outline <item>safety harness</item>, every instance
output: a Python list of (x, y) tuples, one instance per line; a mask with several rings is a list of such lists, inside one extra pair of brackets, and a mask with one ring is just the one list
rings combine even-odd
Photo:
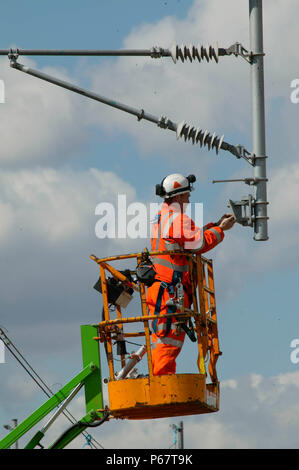
[[(162, 298), (165, 290), (167, 288), (170, 294), (174, 294), (174, 286), (173, 284), (169, 284), (163, 281), (162, 280), (159, 289), (154, 313), (155, 315), (159, 315), (160, 314)], [(164, 337), (168, 335), (171, 329), (172, 319), (172, 317), (167, 317), (166, 322), (166, 329), (163, 335)], [(167, 306), (167, 313), (175, 313), (176, 311), (176, 307), (174, 306)], [(157, 333), (157, 325), (158, 319), (153, 320), (153, 329), (154, 333)]]
[[(172, 278), (171, 283), (168, 283), (164, 281), (161, 281), (159, 289), (155, 306), (155, 310), (154, 314), (159, 316), (161, 308), (162, 299), (165, 289), (168, 289), (169, 294), (174, 295), (175, 293), (175, 286), (180, 282), (182, 282), (183, 275), (183, 271), (174, 270)], [(159, 213), (157, 223), (158, 227), (158, 234), (156, 244), (156, 250), (158, 250), (161, 235), (162, 223), (165, 221), (168, 214), (161, 219), (161, 213)], [(195, 342), (196, 340), (194, 333), (182, 321), (181, 326), (191, 340), (191, 341)], [(168, 316), (166, 320), (166, 327), (164, 333), (162, 337), (168, 336), (170, 332), (172, 323), (172, 317)], [(167, 305), (167, 313), (171, 313), (175, 314), (177, 310), (176, 306)], [(177, 214), (170, 213), (168, 223), (168, 230), (172, 224), (174, 218)], [(156, 335), (157, 333), (157, 329), (158, 319), (153, 320), (153, 330)]]

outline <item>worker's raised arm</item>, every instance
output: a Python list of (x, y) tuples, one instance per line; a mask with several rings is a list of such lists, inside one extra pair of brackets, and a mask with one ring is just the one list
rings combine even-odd
[(173, 226), (169, 233), (171, 237), (179, 243), (182, 248), (195, 252), (199, 252), (203, 253), (212, 249), (220, 243), (221, 243), (224, 237), (224, 231), (229, 229), (233, 226), (235, 221), (234, 217), (229, 214), (225, 214), (218, 223), (210, 223), (202, 228), (196, 226), (192, 220), (186, 214), (178, 215), (173, 222)]

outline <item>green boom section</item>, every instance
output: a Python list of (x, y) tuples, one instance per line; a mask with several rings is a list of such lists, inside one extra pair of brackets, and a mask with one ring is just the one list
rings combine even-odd
[[(101, 376), (100, 357), (98, 342), (93, 339), (97, 334), (97, 327), (89, 325), (81, 325), (81, 332), (82, 351), (83, 365), (83, 370), (72, 379), (54, 395), (20, 424), (4, 438), (0, 442), (0, 449), (7, 449), (49, 413), (69, 396), (72, 391), (79, 383), (83, 382), (85, 387), (86, 415), (81, 421), (81, 425), (74, 425), (73, 427), (59, 443), (59, 447), (49, 447), (56, 448), (63, 448), (77, 436), (94, 420), (103, 417), (103, 400)], [(34, 448), (39, 442), (44, 435), (40, 430), (30, 441), (26, 448)]]
[(6, 437), (0, 441), (0, 449), (4, 449), (9, 447), (17, 440), (21, 437), (58, 405), (64, 400), (65, 400), (77, 384), (85, 380), (89, 375), (93, 374), (94, 370), (96, 369), (96, 365), (93, 363), (91, 363), (87, 366), (78, 374), (61, 389), (28, 417), (10, 433)]
[[(81, 325), (81, 335), (82, 351), (83, 367), (86, 367), (91, 361), (95, 364), (96, 368), (93, 374), (86, 378), (85, 383), (85, 390), (86, 412), (87, 414), (95, 410), (102, 410), (104, 407), (103, 401), (100, 356), (98, 341), (94, 340), (93, 338), (98, 336), (98, 330), (96, 326), (92, 325)], [(102, 417), (104, 413), (100, 412), (97, 412), (95, 418)]]
[(56, 442), (49, 446), (49, 449), (62, 449), (64, 448), (87, 428), (89, 423), (90, 423), (94, 420), (93, 413), (90, 414), (92, 415), (89, 414), (69, 428)]

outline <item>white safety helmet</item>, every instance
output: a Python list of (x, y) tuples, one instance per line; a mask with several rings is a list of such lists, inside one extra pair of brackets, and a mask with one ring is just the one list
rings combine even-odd
[(161, 183), (156, 185), (156, 195), (157, 195), (166, 199), (172, 197), (172, 196), (189, 192), (193, 190), (193, 184), (196, 180), (195, 175), (190, 175), (186, 177), (180, 174), (171, 174), (164, 178)]

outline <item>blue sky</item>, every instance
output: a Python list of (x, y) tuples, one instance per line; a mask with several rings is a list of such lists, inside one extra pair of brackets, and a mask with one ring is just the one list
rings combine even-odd
[[(88, 259), (91, 252), (100, 257), (143, 248), (149, 240), (102, 241), (95, 237), (95, 206), (102, 201), (114, 202), (118, 193), (127, 193), (128, 201), (155, 202), (154, 187), (168, 173), (197, 174), (197, 183), (191, 201), (203, 202), (205, 222), (218, 219), (227, 209), (228, 198), (237, 199), (252, 192), (252, 188), (241, 183), (212, 184), (213, 179), (239, 178), (252, 175), (250, 166), (222, 150), (219, 155), (177, 140), (173, 132), (161, 130), (149, 122), (137, 122), (136, 118), (38, 80), (8, 67), (8, 60), (0, 56), (0, 77), (5, 83), (6, 103), (0, 105), (0, 220), (0, 257), (3, 272), (0, 293), (2, 308), (0, 323), (49, 384), (64, 383), (81, 368), (79, 324), (98, 322), (101, 303), (92, 287), (98, 275), (97, 267)], [(264, 1), (265, 77), (266, 119), (269, 190), (269, 241), (254, 242), (252, 229), (236, 226), (227, 233), (223, 243), (208, 255), (214, 259), (220, 344), (223, 355), (218, 362), (219, 378), (225, 383), (222, 410), (209, 421), (203, 420), (217, 434), (216, 447), (270, 446), (269, 441), (253, 442), (244, 429), (237, 440), (234, 432), (224, 440), (216, 429), (233, 430), (239, 413), (227, 415), (225, 409), (232, 406), (235, 400), (229, 390), (241, 389), (245, 406), (253, 390), (268, 386), (271, 380), (284, 384), (285, 403), (290, 403), (284, 414), (291, 413), (290, 397), (298, 385), (298, 366), (290, 361), (290, 342), (298, 336), (298, 215), (294, 207), (298, 192), (299, 171), (297, 153), (298, 106), (290, 101), (291, 81), (297, 77), (294, 45), (298, 39), (295, 17), (299, 8), (294, 0), (280, 1), (274, 6)], [(14, 46), (23, 49), (105, 49), (169, 47), (174, 43), (219, 43), (219, 47), (227, 47), (239, 40), (248, 48), (248, 1), (229, 0), (227, 8), (217, 0), (132, 1), (40, 2), (30, 0), (26, 2), (8, 1), (1, 4), (1, 50)], [(225, 140), (233, 144), (242, 144), (251, 151), (251, 124), (249, 66), (242, 58), (223, 57), (218, 64), (174, 64), (170, 58), (160, 60), (133, 58), (20, 57), (20, 61), (119, 101), (158, 116), (162, 114), (177, 122), (184, 121), (225, 135)], [(6, 363), (1, 365), (0, 424), (16, 416), (21, 420), (40, 404), (43, 398), (12, 359), (8, 356)], [(182, 373), (193, 351), (187, 340), (178, 366)], [(287, 445), (273, 424), (274, 443)], [(200, 419), (185, 419), (192, 429), (202, 426)], [(166, 427), (162, 420), (158, 420), (157, 434)], [(146, 423), (135, 426), (146, 435)], [(112, 439), (108, 431), (105, 446), (110, 447)], [(190, 445), (196, 448), (196, 442), (190, 433)], [(76, 410), (80, 415), (82, 403), (78, 401)], [(267, 418), (275, 419), (269, 407)], [(122, 445), (130, 447), (133, 443), (129, 439)], [(145, 444), (141, 437), (138, 446), (142, 448)], [(284, 36), (284, 47), (278, 39)]]

